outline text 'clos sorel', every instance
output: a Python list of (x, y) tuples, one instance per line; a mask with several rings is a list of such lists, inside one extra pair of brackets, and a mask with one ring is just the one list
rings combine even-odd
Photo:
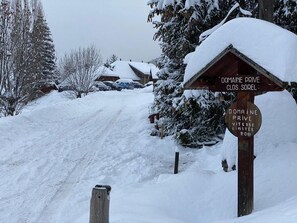
[(218, 77), (216, 83), (216, 85), (220, 85), (223, 91), (257, 91), (259, 88), (259, 86), (258, 86), (261, 82), (260, 76), (235, 76), (231, 77)]

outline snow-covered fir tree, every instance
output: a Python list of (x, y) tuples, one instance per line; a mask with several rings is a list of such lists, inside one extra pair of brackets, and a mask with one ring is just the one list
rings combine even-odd
[[(224, 132), (224, 123), (222, 119), (224, 109), (226, 104), (219, 101), (212, 92), (200, 91), (194, 94), (190, 98), (186, 96), (181, 85), (185, 68), (184, 59), (187, 54), (193, 51), (199, 43), (199, 38), (200, 34), (216, 25), (225, 17), (236, 1), (199, 0), (195, 1), (177, 0), (152, 0), (147, 3), (153, 8), (147, 18), (157, 30), (154, 39), (161, 42), (162, 56), (160, 61), (161, 67), (159, 74), (160, 80), (156, 83), (155, 92), (154, 109), (158, 111), (162, 118), (162, 130), (164, 135), (174, 135), (180, 144), (188, 146), (197, 146), (217, 140), (217, 136)], [(230, 14), (230, 18), (238, 15), (242, 12), (239, 7)], [(155, 16), (159, 16), (161, 20), (153, 20)]]
[(274, 21), (277, 24), (297, 34), (297, 0), (276, 0), (275, 2)]
[(31, 35), (32, 53), (31, 64), (32, 62), (32, 71), (37, 79), (35, 88), (38, 89), (44, 86), (49, 86), (53, 84), (57, 79), (55, 75), (56, 68), (55, 61), (56, 60), (55, 53), (55, 49), (53, 41), (50, 30), (44, 17), (44, 13), (40, 1), (35, 9), (35, 18), (33, 18), (33, 27)]
[(118, 60), (118, 56), (117, 56), (114, 54), (113, 54), (108, 58), (107, 58), (105, 63), (104, 64), (105, 67), (112, 69), (112, 68), (111, 64)]
[[(258, 0), (153, 0), (149, 0), (148, 3), (152, 8), (147, 19), (153, 24), (156, 29), (154, 39), (160, 41), (160, 45), (162, 50), (162, 56), (158, 63), (161, 68), (159, 73), (160, 81), (158, 81), (154, 92), (155, 96), (154, 105), (154, 109), (158, 111), (163, 119), (163, 130), (165, 135), (174, 135), (181, 144), (191, 146), (196, 146), (206, 142), (215, 140), (216, 136), (224, 131), (224, 122), (222, 118), (224, 109), (233, 98), (228, 95), (224, 95), (229, 99), (219, 103), (213, 93), (204, 91), (194, 94), (190, 97), (185, 96), (181, 84), (185, 67), (183, 60), (188, 53), (192, 52), (195, 48), (207, 35), (199, 40), (199, 36), (207, 30), (211, 32), (211, 28), (224, 23), (233, 18), (240, 16), (247, 16), (258, 17)], [(274, 19), (277, 24), (296, 33), (296, 0), (275, 0), (275, 8)], [(159, 18), (154, 20), (155, 16)]]

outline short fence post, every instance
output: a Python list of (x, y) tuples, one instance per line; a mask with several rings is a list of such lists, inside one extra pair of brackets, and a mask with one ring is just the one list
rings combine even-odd
[(150, 121), (150, 123), (154, 123), (155, 122), (155, 118), (154, 115), (150, 115), (149, 117)]
[(92, 193), (92, 195), (90, 205), (90, 214), (89, 223), (109, 223), (109, 212), (110, 196), (111, 186), (105, 185), (97, 185), (93, 188)]
[(179, 165), (179, 152), (175, 152), (175, 161), (174, 170), (174, 174), (177, 174), (178, 173)]

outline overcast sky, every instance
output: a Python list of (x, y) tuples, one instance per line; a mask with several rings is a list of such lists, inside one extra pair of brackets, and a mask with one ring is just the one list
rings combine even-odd
[(147, 0), (56, 0), (41, 0), (44, 8), (46, 19), (51, 30), (56, 48), (57, 56), (60, 57), (66, 52), (79, 47), (85, 47), (94, 44), (100, 49), (102, 56), (104, 60), (114, 54), (123, 60), (146, 61), (156, 58), (160, 55), (160, 49), (158, 43), (152, 40), (155, 31), (151, 23), (147, 23), (147, 18), (150, 8), (147, 4)]

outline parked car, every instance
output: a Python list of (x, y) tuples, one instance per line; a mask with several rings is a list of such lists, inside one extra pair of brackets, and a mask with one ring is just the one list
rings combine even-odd
[(110, 81), (103, 81), (103, 83), (111, 88), (111, 90), (114, 90), (121, 91), (122, 89), (117, 83)]
[(95, 81), (94, 85), (95, 89), (95, 90), (100, 91), (107, 91), (111, 90), (111, 87), (108, 86), (101, 81)]
[(132, 89), (133, 91), (134, 87), (133, 80), (131, 79), (120, 79), (115, 82), (116, 83), (123, 89)]
[(136, 81), (133, 82), (134, 88), (144, 88), (144, 85)]
[(69, 91), (73, 90), (73, 87), (68, 85), (61, 84), (59, 85), (58, 86), (58, 92)]

